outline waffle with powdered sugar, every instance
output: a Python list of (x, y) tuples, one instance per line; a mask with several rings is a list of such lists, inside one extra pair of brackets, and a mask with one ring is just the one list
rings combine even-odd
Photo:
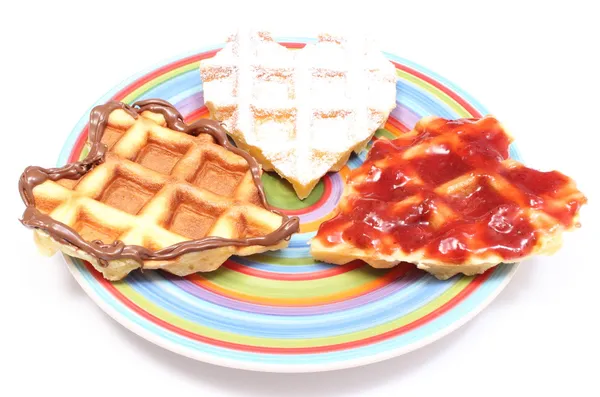
[(273, 170), (292, 184), (299, 198), (305, 199), (326, 172), (339, 170), (344, 166), (352, 152), (360, 152), (368, 143), (377, 129), (384, 125), (391, 111), (396, 105), (396, 74), (394, 65), (367, 39), (335, 36), (323, 34), (316, 41), (299, 50), (291, 50), (274, 41), (267, 32), (237, 32), (216, 56), (201, 62), (200, 69), (203, 82), (204, 98), (213, 118), (222, 122), (238, 146), (252, 154), (268, 172)]

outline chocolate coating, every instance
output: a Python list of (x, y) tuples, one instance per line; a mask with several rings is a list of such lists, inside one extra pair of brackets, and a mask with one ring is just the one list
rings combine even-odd
[[(106, 266), (108, 261), (122, 259), (134, 259), (143, 267), (143, 260), (171, 260), (183, 254), (227, 246), (272, 246), (285, 239), (289, 239), (291, 235), (299, 230), (299, 218), (289, 217), (274, 209), (268, 204), (260, 178), (261, 168), (255, 159), (246, 152), (232, 145), (228, 140), (226, 131), (219, 122), (207, 119), (201, 119), (189, 125), (184, 122), (182, 116), (174, 106), (164, 100), (156, 99), (150, 99), (137, 102), (130, 106), (121, 102), (113, 101), (95, 107), (91, 112), (90, 116), (88, 141), (91, 145), (90, 150), (85, 159), (57, 168), (45, 168), (34, 166), (26, 167), (19, 180), (19, 191), (22, 199), (26, 206), (21, 222), (26, 227), (43, 230), (59, 243), (71, 245), (98, 259), (100, 264)], [(106, 244), (99, 240), (87, 241), (72, 228), (53, 219), (36, 208), (33, 192), (34, 187), (48, 180), (56, 181), (62, 179), (78, 179), (104, 161), (107, 148), (101, 141), (111, 112), (120, 108), (136, 119), (143, 111), (149, 111), (163, 115), (170, 129), (195, 136), (204, 133), (210, 134), (219, 145), (244, 158), (248, 163), (263, 206), (282, 217), (282, 223), (278, 229), (264, 236), (240, 239), (229, 239), (218, 237), (207, 237), (195, 240), (184, 241), (156, 251), (137, 245), (127, 245), (118, 240), (110, 244)]]

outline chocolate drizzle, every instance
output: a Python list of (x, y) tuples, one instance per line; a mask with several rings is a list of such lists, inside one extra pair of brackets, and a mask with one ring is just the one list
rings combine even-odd
[[(260, 177), (261, 169), (256, 160), (244, 151), (232, 145), (228, 140), (226, 131), (219, 122), (207, 119), (199, 120), (189, 125), (185, 123), (182, 116), (173, 105), (161, 99), (149, 99), (134, 103), (132, 106), (116, 101), (112, 101), (94, 108), (90, 114), (89, 133), (90, 150), (85, 159), (57, 168), (46, 168), (31, 166), (25, 169), (20, 178), (19, 185), (20, 194), (26, 206), (21, 222), (26, 227), (43, 230), (59, 243), (73, 246), (96, 258), (101, 265), (107, 266), (109, 260), (132, 259), (143, 265), (143, 260), (172, 260), (183, 254), (227, 246), (272, 246), (285, 239), (289, 239), (291, 235), (299, 230), (299, 218), (289, 217), (268, 205)], [(195, 136), (204, 133), (210, 134), (219, 145), (244, 158), (248, 163), (263, 206), (282, 217), (282, 224), (274, 231), (264, 236), (241, 239), (229, 239), (218, 237), (207, 237), (195, 240), (184, 241), (156, 251), (137, 245), (127, 245), (118, 240), (110, 244), (106, 244), (99, 240), (87, 241), (72, 228), (44, 214), (35, 207), (34, 187), (48, 180), (55, 181), (62, 179), (77, 179), (83, 176), (104, 161), (107, 148), (101, 141), (111, 112), (120, 108), (135, 118), (145, 111), (163, 114), (169, 129)]]

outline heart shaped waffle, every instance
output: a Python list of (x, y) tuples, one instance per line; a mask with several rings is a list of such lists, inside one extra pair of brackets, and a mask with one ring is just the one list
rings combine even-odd
[(320, 35), (317, 42), (298, 50), (291, 50), (277, 43), (265, 32), (245, 33), (237, 32), (215, 56), (200, 63), (205, 102), (213, 118), (223, 122), (236, 144), (254, 156), (267, 171), (273, 170), (292, 184), (299, 198), (306, 198), (324, 174), (330, 171), (338, 171), (345, 165), (352, 151), (359, 152), (365, 147), (377, 129), (384, 125), (391, 111), (396, 105), (396, 76), (394, 66), (367, 40)]
[(411, 262), (443, 280), (461, 272), (468, 275), (480, 273), (502, 262), (520, 261), (534, 254), (551, 254), (561, 246), (561, 234), (578, 226), (579, 209), (587, 199), (576, 187), (574, 181), (557, 171), (543, 172), (531, 169), (507, 157), (512, 139), (495, 118), (448, 120), (436, 117), (427, 117), (418, 122), (414, 130), (392, 141), (379, 140), (374, 143), (365, 162), (351, 173), (347, 186), (334, 218), (322, 224), (316, 236), (311, 242), (311, 253), (317, 259), (339, 265), (357, 259), (362, 259), (374, 267), (387, 268), (402, 262)]
[(298, 219), (288, 217), (274, 210), (267, 204), (260, 180), (261, 168), (252, 157), (229, 143), (225, 130), (214, 120), (200, 120), (187, 126), (178, 111), (170, 104), (161, 100), (145, 100), (131, 106), (112, 101), (94, 108), (91, 113), (88, 142), (90, 149), (86, 159), (57, 168), (28, 167), (21, 176), (19, 190), (27, 207), (21, 223), (35, 229), (36, 242), (42, 251), (51, 255), (59, 249), (69, 255), (87, 260), (109, 280), (120, 280), (135, 268), (162, 269), (181, 276), (197, 272), (213, 271), (232, 255), (248, 255), (287, 246), (287, 239), (298, 230)]

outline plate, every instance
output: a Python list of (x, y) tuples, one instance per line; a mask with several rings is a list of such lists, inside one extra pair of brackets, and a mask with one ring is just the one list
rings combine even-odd
[[(517, 268), (515, 264), (503, 264), (477, 277), (455, 277), (443, 282), (407, 264), (388, 270), (375, 270), (360, 262), (339, 266), (315, 262), (310, 258), (308, 242), (322, 222), (328, 218), (340, 198), (348, 172), (361, 164), (366, 154), (365, 150), (359, 155), (354, 155), (340, 172), (326, 175), (306, 200), (298, 200), (290, 187), (275, 175), (264, 173), (263, 181), (270, 204), (301, 218), (301, 233), (294, 235), (287, 249), (248, 257), (233, 257), (215, 272), (181, 278), (158, 271), (134, 271), (124, 281), (112, 283), (107, 281), (88, 264), (81, 260), (65, 256), (70, 271), (94, 302), (122, 325), (151, 342), (187, 357), (222, 366), (269, 372), (313, 372), (359, 366), (398, 356), (426, 345), (453, 331), (472, 318), (494, 299), (510, 280)], [(413, 127), (417, 120), (426, 115), (436, 115), (447, 118), (476, 117), (489, 113), (482, 105), (462, 90), (436, 74), (410, 61), (385, 53), (397, 68), (397, 105), (385, 127), (376, 133), (376, 138), (397, 136)], [(190, 122), (209, 115), (203, 100), (202, 85), (198, 69), (199, 61), (213, 56), (224, 44), (220, 44), (183, 56), (133, 77), (112, 90), (96, 103), (103, 103), (112, 98), (129, 103), (146, 98), (158, 97), (173, 103)], [(87, 136), (88, 111), (77, 124), (64, 146), (58, 164), (79, 159)], [(278, 38), (289, 48), (301, 48), (312, 39)], [(518, 159), (519, 155), (513, 145), (510, 156)]]

